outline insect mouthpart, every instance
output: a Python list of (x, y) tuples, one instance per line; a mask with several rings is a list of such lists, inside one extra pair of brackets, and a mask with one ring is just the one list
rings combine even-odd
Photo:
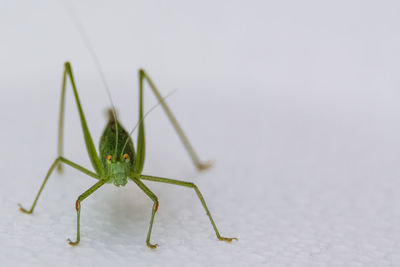
[(127, 179), (126, 177), (124, 178), (114, 178), (113, 184), (118, 187), (123, 186), (125, 186), (127, 183)]
[(127, 183), (127, 177), (125, 173), (117, 173), (112, 176), (111, 177), (112, 180), (114, 185), (119, 187), (120, 186), (125, 186)]
[(126, 165), (119, 162), (115, 163), (112, 163), (110, 167), (110, 176), (111, 180), (115, 186), (124, 186), (127, 184), (128, 170), (126, 169)]

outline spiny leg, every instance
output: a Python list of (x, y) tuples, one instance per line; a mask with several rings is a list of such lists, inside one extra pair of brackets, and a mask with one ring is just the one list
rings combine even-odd
[(139, 69), (139, 125), (137, 150), (137, 154), (138, 154), (136, 163), (137, 169), (137, 173), (141, 173), (144, 164), (145, 152), (145, 139), (144, 132), (143, 109), (143, 82), (145, 78), (150, 86), (150, 87), (163, 108), (166, 114), (173, 126), (190, 156), (194, 164), (198, 170), (204, 170), (211, 166), (211, 163), (209, 162), (202, 163), (196, 153), (188, 139), (168, 106), (159, 92), (151, 79), (143, 69)]
[[(97, 174), (101, 174), (102, 170), (101, 163), (97, 153), (89, 130), (87, 124), (83, 110), (81, 105), (76, 86), (70, 63), (66, 62), (64, 65), (63, 79), (62, 86), (60, 108), (58, 136), (58, 157), (63, 156), (63, 135), (65, 96), (67, 77), (68, 76), (71, 83), (78, 110), (85, 142), (88, 154), (93, 167)], [(60, 163), (57, 168), (60, 172), (62, 169)]]
[(80, 215), (81, 205), (80, 203), (105, 183), (103, 180), (101, 180), (96, 183), (96, 184), (89, 188), (89, 189), (79, 196), (76, 202), (76, 205), (75, 205), (77, 213), (77, 234), (76, 241), (74, 241), (74, 242), (69, 239), (67, 239), (67, 240), (71, 246), (75, 246), (79, 244), (80, 240)]
[(146, 241), (147, 246), (148, 246), (153, 249), (154, 249), (159, 245), (157, 244), (154, 245), (150, 243), (150, 240), (153, 223), (155, 214), (157, 212), (159, 204), (158, 201), (157, 196), (144, 184), (139, 180), (137, 179), (132, 179), (154, 202), (152, 210), (152, 214), (151, 216), (149, 228)]
[(239, 240), (236, 238), (231, 238), (223, 237), (220, 235), (218, 230), (209, 210), (203, 197), (201, 193), (195, 184), (190, 182), (181, 181), (173, 179), (158, 177), (145, 175), (141, 175), (140, 174), (139, 179), (165, 183), (171, 184), (188, 187), (194, 189), (206, 212), (208, 216), (216, 234), (217, 238), (222, 241), (225, 241), (230, 242), (233, 240)]
[(98, 175), (88, 170), (81, 166), (66, 159), (62, 157), (58, 157), (53, 163), (49, 169), (43, 182), (40, 188), (30, 209), (31, 210), (28, 210), (24, 209), (19, 203), (18, 206), (20, 207), (20, 211), (25, 213), (30, 214), (32, 213), (35, 207), (39, 197), (43, 189), (49, 178), (55, 167), (59, 164), (64, 163), (88, 175), (97, 179), (99, 179)]

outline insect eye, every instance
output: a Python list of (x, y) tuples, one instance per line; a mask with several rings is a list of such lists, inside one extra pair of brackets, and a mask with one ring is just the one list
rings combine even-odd
[(112, 157), (113, 156), (109, 155), (107, 157), (107, 162), (110, 163), (111, 163)]
[(128, 162), (130, 158), (128, 154), (125, 153), (123, 156), (124, 160), (127, 162)]

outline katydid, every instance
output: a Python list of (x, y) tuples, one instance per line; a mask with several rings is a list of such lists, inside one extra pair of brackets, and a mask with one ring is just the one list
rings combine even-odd
[[(198, 197), (209, 218), (218, 240), (227, 241), (237, 240), (237, 238), (232, 238), (222, 237), (219, 232), (202, 195), (197, 186), (193, 183), (172, 179), (147, 175), (142, 173), (145, 159), (145, 136), (144, 123), (143, 104), (143, 95), (144, 81), (148, 81), (147, 82), (164, 110), (189, 154), (194, 164), (198, 170), (203, 170), (208, 168), (210, 164), (201, 162), (166, 103), (147, 73), (141, 68), (138, 73), (139, 77), (139, 115), (138, 126), (137, 147), (136, 152), (130, 134), (123, 127), (117, 118), (116, 113), (113, 107), (110, 113), (108, 122), (100, 139), (99, 154), (97, 152), (92, 139), (79, 98), (70, 63), (66, 62), (64, 66), (61, 99), (59, 123), (58, 148), (58, 156), (49, 169), (32, 205), (29, 210), (25, 209), (20, 205), (20, 210), (25, 213), (32, 214), (42, 191), (50, 176), (56, 167), (60, 170), (62, 162), (98, 180), (95, 184), (80, 195), (77, 199), (75, 205), (77, 216), (77, 233), (75, 242), (68, 239), (69, 244), (73, 246), (77, 245), (80, 241), (80, 213), (82, 208), (81, 203), (94, 192), (105, 184), (113, 184), (116, 186), (125, 186), (129, 179), (137, 184), (153, 202), (149, 227), (146, 240), (146, 244), (151, 248), (156, 248), (158, 244), (152, 244), (150, 241), (154, 218), (158, 208), (159, 204), (157, 196), (147, 187), (143, 181), (151, 181), (172, 184), (192, 188)], [(63, 157), (62, 148), (63, 144), (64, 107), (66, 86), (68, 77), (71, 83), (75, 100), (78, 110), (86, 148), (94, 171), (89, 170)]]

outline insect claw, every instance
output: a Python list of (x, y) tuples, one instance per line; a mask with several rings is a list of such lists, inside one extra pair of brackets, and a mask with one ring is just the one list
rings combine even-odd
[(219, 237), (220, 242), (221, 241), (232, 242), (234, 240), (238, 241), (238, 238), (233, 237), (235, 238), (233, 238)]
[(33, 212), (31, 210), (29, 211), (23, 208), (21, 204), (17, 204), (19, 207), (21, 212), (28, 214), (31, 214)]
[(68, 237), (67, 242), (70, 244), (68, 245), (75, 246), (79, 244), (79, 240), (78, 240), (75, 242), (71, 241)]
[(155, 249), (160, 245), (156, 244), (154, 245), (148, 242), (147, 241), (147, 246), (152, 249)]

